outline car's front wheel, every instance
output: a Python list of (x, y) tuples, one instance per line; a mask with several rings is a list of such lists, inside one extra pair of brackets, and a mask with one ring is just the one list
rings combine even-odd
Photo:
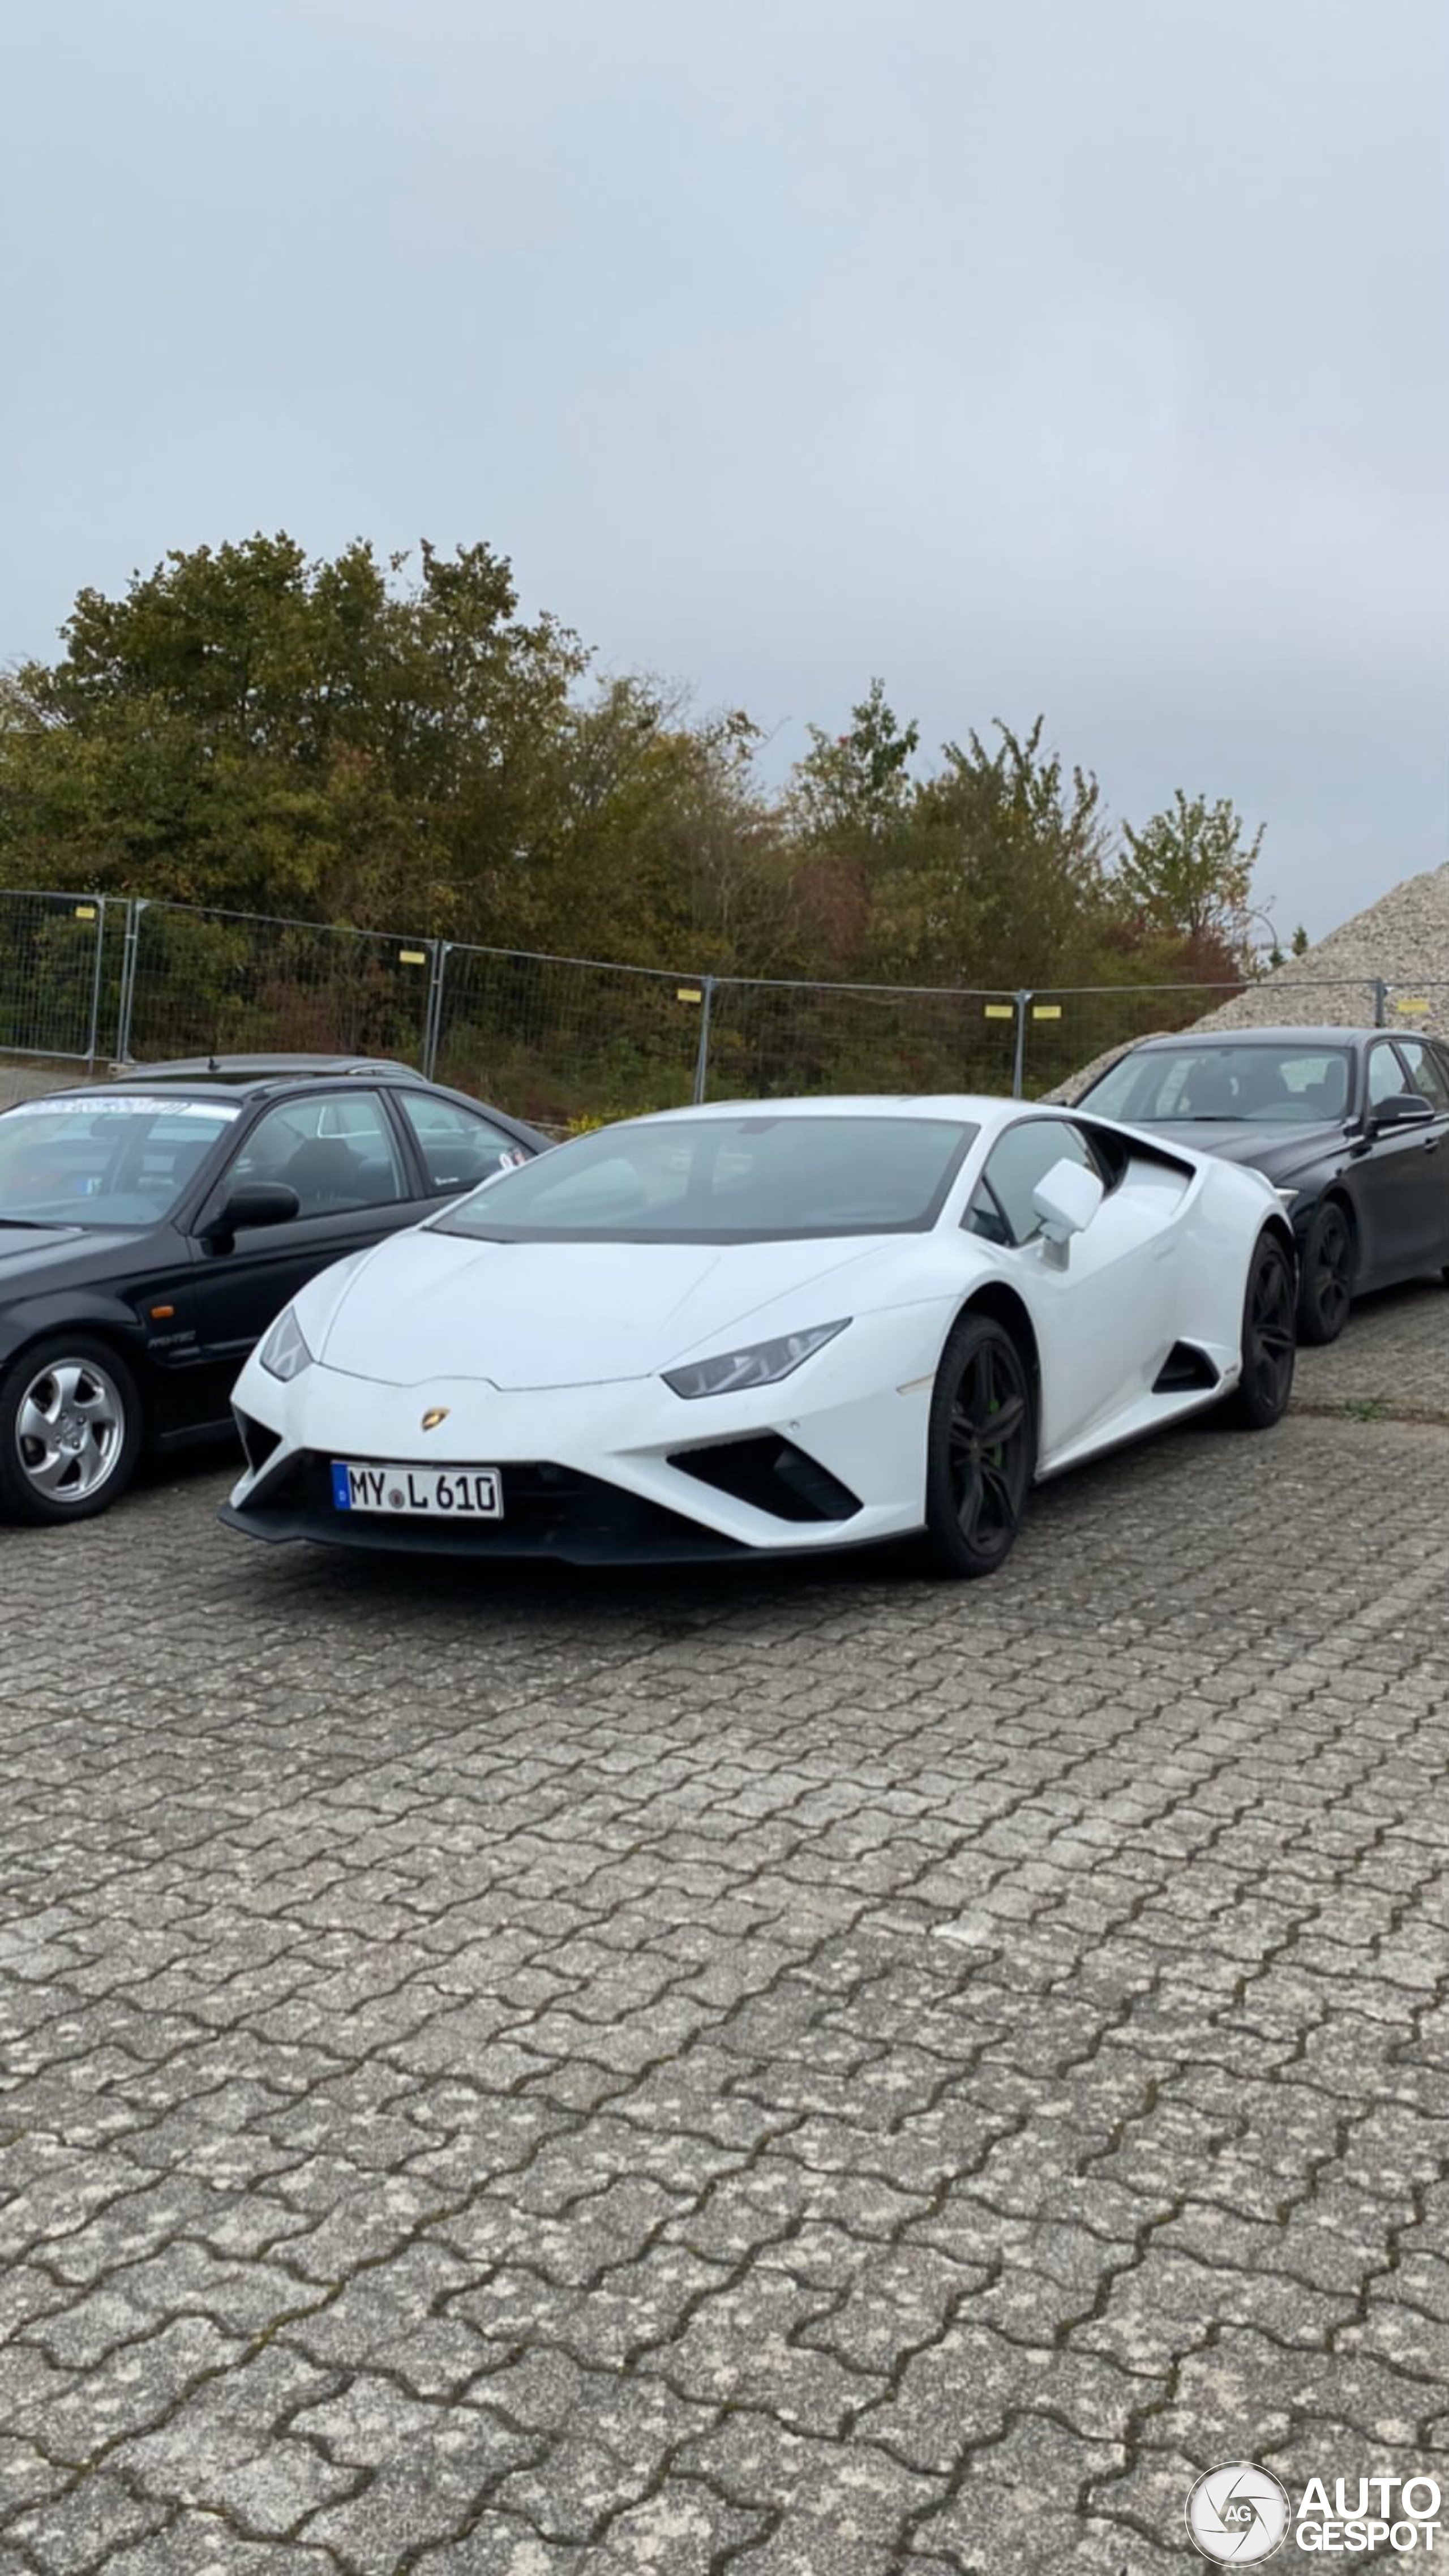
[(1015, 1541), (1035, 1468), (1036, 1430), (1031, 1374), (1011, 1333), (991, 1317), (967, 1313), (955, 1326), (944, 1351), (933, 1394), (927, 1445), (926, 1540), (929, 1557), (937, 1572), (967, 1579), (990, 1575), (1004, 1562)]
[(109, 1507), (131, 1481), (141, 1444), (141, 1408), (134, 1380), (123, 1360), (105, 1344), (81, 1334), (64, 1334), (29, 1347), (0, 1378), (0, 1518), (34, 1524), (55, 1524), (90, 1516)]
[(1241, 1374), (1232, 1402), (1235, 1417), (1246, 1429), (1270, 1429), (1284, 1414), (1291, 1394), (1296, 1356), (1293, 1273), (1290, 1257), (1283, 1243), (1272, 1233), (1265, 1233), (1257, 1240), (1245, 1293), (1241, 1348)]
[(1323, 1346), (1337, 1339), (1347, 1320), (1352, 1299), (1355, 1258), (1355, 1245), (1351, 1221), (1343, 1205), (1329, 1198), (1316, 1209), (1303, 1242), (1298, 1300), (1298, 1331), (1304, 1342)]

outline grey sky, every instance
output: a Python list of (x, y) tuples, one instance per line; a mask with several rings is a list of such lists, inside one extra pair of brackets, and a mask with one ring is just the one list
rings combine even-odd
[(776, 772), (879, 671), (927, 744), (1043, 708), (1063, 754), (1097, 769), (1114, 812), (1139, 820), (1178, 784), (1226, 793), (1268, 827), (1259, 889), (1317, 932), (1449, 847), (1449, 9), (1441, 0), (854, 0), (55, 0), (43, 10), (8, 2), (1, 202), (8, 385), (0, 421), (0, 656), (46, 652), (79, 584), (116, 588), (169, 547), (284, 526), (319, 553), (363, 532), (383, 547), (484, 536), (512, 557), (526, 603), (554, 607), (616, 666), (646, 665), (777, 727)]

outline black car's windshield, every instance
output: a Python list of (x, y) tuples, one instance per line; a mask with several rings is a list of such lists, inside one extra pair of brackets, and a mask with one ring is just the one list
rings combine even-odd
[(736, 1243), (926, 1230), (933, 1222), (977, 1129), (965, 1122), (929, 1117), (766, 1113), (626, 1124), (601, 1131), (496, 1179), (436, 1220), (436, 1230), (504, 1242)]
[(1296, 1043), (1193, 1044), (1188, 1040), (1178, 1047), (1155, 1046), (1126, 1055), (1087, 1091), (1078, 1105), (1131, 1124), (1248, 1121), (1268, 1124), (1319, 1123), (1343, 1118), (1348, 1109), (1350, 1058), (1346, 1049)]
[(23, 1102), (0, 1115), (0, 1225), (61, 1223), (88, 1227), (145, 1225), (166, 1218), (214, 1146), (241, 1114), (239, 1107), (205, 1100), (96, 1093)]

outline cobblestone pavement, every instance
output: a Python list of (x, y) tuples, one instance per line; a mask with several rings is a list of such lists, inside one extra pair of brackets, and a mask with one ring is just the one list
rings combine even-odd
[(0, 1540), (0, 2566), (50, 2576), (624, 2576), (1140, 2573), (1183, 2561), (1188, 2483), (1221, 2459), (1256, 2458), (1291, 2479), (1443, 2471), (1449, 2448), (1449, 1530), (1443, 1510), (1449, 1427), (1364, 1417), (1373, 1336), (1404, 1345), (1431, 1381), (1449, 1305), (1428, 1290), (1385, 1303), (1304, 1374), (1309, 1404), (1269, 1440), (1189, 1432), (1046, 1491), (1010, 1568), (988, 1586), (939, 1589), (888, 1559), (720, 1579), (523, 1579), (249, 1548), (215, 1527), (216, 1468), (159, 1481), (89, 1530)]

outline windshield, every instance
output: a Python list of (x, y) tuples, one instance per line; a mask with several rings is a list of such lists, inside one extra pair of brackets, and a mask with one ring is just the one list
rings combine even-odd
[(436, 1230), (504, 1242), (736, 1243), (921, 1231), (932, 1224), (977, 1129), (964, 1122), (927, 1117), (760, 1114), (615, 1126), (551, 1152), (490, 1182), (436, 1221)]
[(0, 1223), (61, 1223), (86, 1227), (148, 1225), (167, 1216), (217, 1142), (241, 1113), (237, 1106), (187, 1099), (91, 1094), (42, 1099), (20, 1104), (0, 1115)]
[(1349, 1051), (1320, 1045), (1252, 1043), (1234, 1046), (1185, 1042), (1179, 1047), (1154, 1046), (1125, 1056), (1085, 1093), (1078, 1105), (1129, 1123), (1180, 1123), (1232, 1121), (1311, 1124), (1344, 1118), (1349, 1107)]

